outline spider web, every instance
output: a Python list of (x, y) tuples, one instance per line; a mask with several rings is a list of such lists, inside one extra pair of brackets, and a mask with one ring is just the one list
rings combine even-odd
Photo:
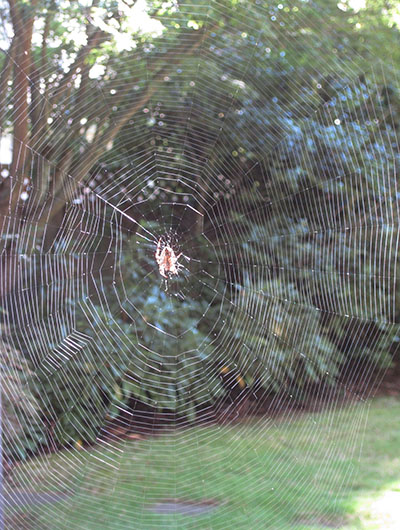
[[(6, 344), (25, 354), (34, 368), (29, 383), (44, 395), (45, 419), (32, 407), (32, 421), (55, 449), (60, 440), (69, 449), (52, 458), (43, 444), (35, 464), (26, 468), (7, 486), (4, 504), (12, 528), (24, 528), (25, 515), (10, 494), (22, 488), (46, 494), (59, 496), (61, 503), (31, 503), (28, 511), (37, 528), (97, 528), (100, 519), (106, 528), (187, 528), (179, 514), (161, 518), (147, 509), (164, 498), (219, 499), (218, 509), (190, 522), (190, 528), (223, 528), (232, 503), (240, 503), (239, 491), (223, 492), (219, 471), (230, 469), (248, 491), (239, 527), (282, 527), (287, 481), (304, 491), (300, 504), (292, 507), (295, 526), (302, 513), (317, 513), (322, 501), (317, 482), (308, 484), (305, 473), (292, 474), (297, 438), (309, 446), (305, 468), (323, 441), (328, 448), (323, 462), (337, 461), (337, 473), (316, 470), (332, 490), (331, 515), (334, 521), (336, 500), (345, 492), (356, 470), (353, 459), (360, 450), (369, 402), (383, 374), (381, 358), (398, 330), (395, 307), (399, 211), (395, 169), (399, 154), (392, 112), (388, 113), (373, 77), (384, 79), (388, 66), (375, 57), (360, 61), (354, 50), (339, 51), (329, 15), (315, 6), (315, 18), (306, 24), (305, 2), (266, 8), (257, 1), (239, 10), (221, 32), (216, 28), (224, 16), (224, 6), (212, 1), (209, 5), (184, 5), (161, 20), (167, 31), (131, 60), (134, 79), (115, 74), (106, 85), (99, 75), (90, 103), (75, 115), (67, 92), (52, 113), (51, 136), (40, 129), (27, 146), (30, 154), (25, 177), (1, 173), (10, 184), (10, 213), (1, 220), (4, 349)], [(55, 158), (66, 134), (71, 134), (71, 148), (86, 154), (92, 129), (86, 128), (86, 117), (95, 115), (98, 131), (112, 109), (110, 121), (121, 129), (94, 167), (83, 156), (69, 168), (67, 175), (45, 155), (43, 142), (49, 142)], [(321, 402), (329, 413), (345, 399), (354, 410), (354, 421), (344, 446), (329, 442), (334, 423), (319, 422), (317, 412)], [(96, 402), (92, 421), (83, 421), (80, 409), (98, 389), (112, 386), (111, 364), (121, 365), (120, 389), (112, 399)], [(182, 266), (178, 274), (163, 279), (154, 255), (159, 241), (172, 247)], [(177, 29), (186, 13), (203, 22), (207, 33), (196, 52), (199, 61), (185, 61), (185, 49), (193, 44), (193, 29)], [(132, 473), (153, 473), (139, 462), (159, 465), (154, 486), (132, 491), (124, 486)], [(327, 37), (313, 47), (307, 37), (300, 43), (289, 41), (287, 26), (297, 29), (301, 23)], [(167, 74), (152, 78), (152, 64), (171, 46), (175, 53)], [(162, 426), (169, 428), (155, 443), (133, 446), (126, 433), (159, 434)], [(285, 57), (298, 46), (306, 49), (307, 65), (291, 65)], [(266, 79), (282, 75), (286, 92), (272, 91)], [(128, 120), (122, 96), (128, 94), (139, 110)], [(254, 415), (250, 426), (231, 423), (247, 408)], [(313, 412), (309, 423), (295, 424), (295, 412), (303, 409)], [(246, 479), (246, 466), (259, 468), (258, 480), (251, 483)], [(268, 71), (271, 54), (281, 56), (280, 70)], [(271, 439), (272, 455), (257, 453), (263, 441)], [(3, 431), (3, 445), (13, 444), (12, 427)], [(317, 121), (330, 137), (328, 147), (314, 125)], [(337, 333), (341, 354), (325, 338)], [(153, 95), (143, 104), (143, 91), (150, 82)], [(264, 522), (261, 506), (270, 506), (271, 520)], [(118, 73), (126, 55), (107, 68)], [(312, 374), (318, 374), (318, 383), (299, 385)], [(81, 445), (89, 433), (96, 438), (96, 445)], [(253, 97), (253, 117), (242, 102)], [(240, 54), (231, 55), (228, 42), (235, 42)], [(297, 67), (304, 74), (291, 78), (286, 73)], [(81, 134), (72, 135), (75, 123), (82, 124)], [(254, 444), (243, 441), (252, 428)], [(40, 76), (48, 79), (54, 72), (42, 69)], [(191, 428), (194, 421), (209, 425), (203, 428)], [(246, 150), (252, 149), (251, 160), (243, 161)], [(345, 468), (348, 480), (337, 483)], [(37, 101), (46, 101), (46, 94), (40, 93)], [(260, 17), (269, 22), (260, 29)], [(321, 105), (321, 93), (330, 94)], [(208, 447), (214, 457), (207, 461)]]

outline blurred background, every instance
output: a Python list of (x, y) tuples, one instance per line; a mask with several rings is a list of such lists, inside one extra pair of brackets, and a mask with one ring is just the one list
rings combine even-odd
[(399, 114), (400, 7), (397, 2), (378, 0), (304, 0), (273, 4), (258, 0), (159, 1), (132, 0), (0, 0), (0, 287), (2, 462), (2, 511), (5, 528), (399, 528), (400, 477), (398, 416), (400, 409), (398, 258), (399, 236)]

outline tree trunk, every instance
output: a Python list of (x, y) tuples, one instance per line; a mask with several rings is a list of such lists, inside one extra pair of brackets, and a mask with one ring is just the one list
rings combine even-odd
[(7, 54), (4, 63), (3, 68), (0, 75), (0, 132), (3, 133), (4, 131), (4, 122), (6, 111), (6, 100), (8, 84), (9, 79), (12, 71), (15, 58), (16, 46), (17, 40), (14, 35), (14, 37)]
[[(38, 0), (33, 0), (28, 4), (20, 5), (13, 0), (9, 0), (10, 11), (14, 34), (13, 42), (15, 47), (10, 47), (9, 54), (14, 71), (13, 84), (13, 144), (12, 161), (10, 167), (10, 176), (2, 182), (0, 194), (0, 220), (1, 226), (6, 226), (10, 217), (12, 226), (18, 226), (20, 215), (17, 208), (24, 177), (27, 171), (29, 154), (29, 107), (28, 103), (29, 85), (29, 77), (31, 69), (31, 46), (35, 9)], [(16, 264), (15, 249), (12, 241), (5, 243), (8, 253), (4, 253), (0, 265), (4, 279), (0, 287), (0, 296), (4, 296), (13, 290), (16, 280), (15, 268)]]
[(14, 33), (17, 37), (17, 46), (15, 59), (14, 72), (13, 95), (14, 93), (13, 103), (15, 116), (14, 120), (13, 143), (13, 154), (11, 166), (11, 176), (21, 178), (26, 170), (26, 163), (28, 155), (28, 143), (29, 109), (28, 104), (29, 82), (29, 77), (31, 70), (31, 45), (34, 17), (34, 6), (36, 2), (32, 1), (30, 6), (26, 7), (19, 7), (15, 5), (11, 12), (14, 30)]

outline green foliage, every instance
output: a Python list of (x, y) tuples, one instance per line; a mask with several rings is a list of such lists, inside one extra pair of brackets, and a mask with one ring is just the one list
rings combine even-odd
[[(215, 255), (207, 245), (188, 234), (191, 249), (199, 248), (199, 271), (184, 273), (166, 291), (154, 262), (154, 242), (148, 247), (118, 238), (118, 262), (102, 264), (107, 246), (98, 233), (90, 250), (100, 253), (87, 288), (73, 299), (65, 286), (46, 285), (42, 290), (43, 307), (55, 292), (64, 300), (65, 321), (56, 321), (61, 332), (57, 334), (47, 311), (37, 332), (50, 338), (44, 348), (20, 336), (25, 354), (34, 360), (36, 392), (55, 440), (63, 444), (83, 436), (94, 441), (105, 420), (114, 419), (132, 398), (193, 419), (200, 403), (209, 403), (225, 395), (218, 375), (223, 363), (241, 373), (249, 387), (294, 393), (299, 400), (311, 383), (345, 381), (351, 366), (361, 361), (371, 369), (389, 364), (397, 338), (382, 309), (391, 303), (399, 266), (391, 255), (384, 263), (374, 263), (368, 256), (379, 256), (378, 233), (394, 239), (397, 228), (390, 223), (386, 206), (395, 206), (396, 170), (400, 161), (397, 142), (400, 96), (395, 67), (400, 48), (393, 3), (374, 1), (356, 13), (343, 2), (339, 10), (335, 2), (292, 2), (288, 5), (226, 0), (191, 4), (156, 1), (149, 6), (149, 15), (164, 25), (159, 35), (131, 29), (115, 1), (99, 1), (94, 13), (73, 1), (62, 11), (58, 2), (40, 3), (36, 19), (41, 28), (50, 12), (50, 28), (43, 66), (43, 43), (32, 43), (38, 81), (44, 85), (50, 106), (32, 107), (31, 126), (35, 126), (34, 111), (48, 118), (44, 127), (35, 132), (33, 146), (57, 168), (61, 158), (65, 174), (69, 176), (65, 153), (71, 154), (70, 168), (73, 177), (65, 188), (84, 178), (73, 171), (85, 160), (101, 162), (94, 172), (88, 164), (83, 174), (97, 179), (94, 185), (105, 188), (127, 164), (136, 169), (138, 159), (168, 154), (168, 173), (180, 175), (182, 167), (191, 167), (193, 183), (204, 185), (203, 160), (212, 174), (221, 175), (221, 191), (214, 225), (224, 227), (229, 219), (230, 237), (206, 223), (205, 229), (218, 250)], [(72, 64), (82, 47), (70, 34), (73, 27), (89, 37), (101, 27), (101, 37), (66, 85), (65, 62)], [(143, 190), (143, 213), (138, 205), (134, 213), (146, 215), (148, 229), (160, 234), (164, 231), (157, 223), (161, 199), (148, 187)], [(203, 53), (182, 53), (214, 21), (212, 43), (203, 43)], [(144, 102), (132, 120), (126, 123), (114, 138), (110, 132), (138, 101)], [(202, 267), (210, 277), (226, 279), (228, 295), (220, 288), (216, 295), (201, 273)], [(59, 237), (51, 251), (60, 255), (73, 253), (74, 246)], [(96, 137), (113, 138), (111, 157), (106, 144), (92, 150)], [(169, 192), (185, 192), (180, 177), (169, 181)], [(384, 169), (387, 179), (386, 189), (378, 189), (376, 175)], [(13, 107), (8, 105), (5, 126), (13, 126)], [(390, 56), (389, 64), (380, 64), (376, 56)], [(182, 298), (179, 293), (186, 285), (195, 286)], [(392, 316), (399, 321), (400, 298)], [(121, 34), (129, 46), (119, 46)], [(53, 190), (50, 178), (43, 190)], [(157, 91), (146, 99), (149, 86)], [(58, 227), (58, 218), (45, 222)], [(91, 68), (101, 66), (95, 76)]]
[(32, 374), (27, 361), (20, 352), (2, 340), (0, 342), (1, 411), (2, 431), (2, 441), (5, 455), (10, 461), (15, 459), (20, 460), (35, 452), (39, 444), (44, 441), (39, 405), (30, 388), (29, 384)]
[[(101, 298), (105, 303), (80, 303), (72, 299), (67, 302), (67, 308), (74, 316), (74, 331), (65, 330), (65, 336), (61, 339), (49, 325), (42, 329), (51, 340), (35, 364), (35, 389), (46, 423), (53, 425), (50, 434), (57, 443), (65, 444), (82, 438), (82, 432), (85, 441), (94, 441), (104, 423), (118, 416), (131, 399), (135, 398), (152, 407), (168, 410), (191, 420), (195, 420), (196, 408), (221, 396), (224, 391), (214, 362), (207, 324), (197, 324), (207, 310), (208, 301), (204, 298), (187, 299), (167, 292), (154, 265), (154, 254), (144, 252), (131, 242), (125, 240), (118, 273), (124, 277), (123, 286), (115, 286), (116, 282), (106, 276)], [(68, 358), (64, 360), (59, 356), (68, 344)], [(146, 285), (142, 279), (152, 274)], [(130, 294), (123, 300), (122, 292)], [(24, 335), (19, 338), (24, 343)]]

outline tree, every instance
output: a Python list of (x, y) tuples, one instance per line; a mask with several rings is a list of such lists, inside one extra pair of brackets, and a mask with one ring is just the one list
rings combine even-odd
[(1, 338), (0, 347), (1, 374), (2, 382), (1, 394), (2, 412), (2, 434), (6, 460), (6, 468), (15, 459), (22, 459), (36, 450), (39, 444), (45, 442), (43, 425), (41, 421), (39, 404), (28, 384), (32, 375), (27, 361), (19, 351), (14, 349)]
[[(2, 182), (0, 211), (2, 216), (15, 214), (25, 206), (20, 197), (22, 192), (31, 189), (39, 192), (43, 202), (49, 192), (56, 200), (49, 215), (57, 223), (68, 200), (120, 131), (149, 100), (157, 90), (158, 84), (172, 68), (184, 60), (185, 56), (193, 56), (213, 28), (191, 30), (181, 40), (177, 34), (171, 39), (171, 46), (151, 55), (145, 65), (141, 54), (149, 39), (138, 31), (134, 34), (122, 29), (126, 18), (114, 1), (94, 2), (81, 13), (78, 3), (72, 3), (68, 10), (61, 10), (56, 1), (43, 2), (39, 0), (29, 3), (19, 0), (9, 2), (9, 15), (13, 30), (9, 50), (5, 52), (1, 80), (1, 93), (5, 94), (9, 77), (13, 74), (13, 83), (3, 101), (1, 125), (3, 132), (11, 127), (13, 136), (12, 162), (9, 169), (10, 177)], [(116, 98), (104, 98), (103, 94), (113, 92), (113, 87), (118, 85), (119, 76), (132, 76), (131, 67), (135, 67), (142, 88), (137, 93), (128, 86), (119, 92)], [(96, 79), (91, 76), (91, 69), (100, 53), (106, 63), (104, 76)], [(115, 36), (125, 35), (130, 42), (131, 50), (118, 54), (115, 45)], [(85, 32), (84, 43), (80, 46), (67, 38), (67, 26), (76, 23), (75, 36)], [(34, 24), (41, 28), (41, 43), (32, 40)], [(85, 134), (93, 127), (97, 129), (90, 141), (84, 140)], [(69, 186), (69, 196), (64, 195), (67, 181)], [(123, 108), (123, 112), (115, 113), (116, 106)], [(126, 57), (130, 61), (127, 69)], [(114, 69), (112, 79), (109, 72)]]
[[(21, 75), (21, 62), (30, 59), (29, 76), (7, 92), (3, 129), (14, 131), (12, 174), (2, 185), (6, 270), (11, 272), (3, 286), (23, 322), (35, 317), (33, 328), (13, 331), (39, 373), (42, 369), (44, 407), (63, 428), (69, 424), (66, 402), (57, 402), (62, 388), (75, 404), (82, 422), (96, 416), (96, 429), (114, 403), (125, 403), (129, 395), (193, 412), (200, 389), (196, 384), (195, 362), (188, 358), (183, 381), (173, 380), (179, 369), (161, 363), (157, 350), (180, 341), (184, 350), (195, 350), (207, 369), (211, 386), (219, 393), (220, 351), (250, 385), (284, 390), (298, 398), (311, 382), (333, 384), (363, 358), (369, 367), (387, 362), (397, 336), (390, 323), (396, 315), (390, 310), (396, 272), (395, 252), (384, 262), (371, 263), (370, 256), (378, 256), (378, 242), (394, 237), (393, 212), (387, 205), (395, 203), (399, 93), (394, 71), (374, 58), (378, 50), (398, 52), (398, 31), (388, 26), (381, 3), (372, 4), (378, 16), (372, 19), (367, 11), (353, 12), (344, 2), (339, 9), (333, 2), (293, 2), (289, 6), (225, 0), (217, 3), (196, 2), (196, 11), (189, 4), (152, 2), (147, 13), (151, 31), (127, 26), (137, 5), (105, 0), (88, 6), (74, 2), (62, 13), (57, 2), (15, 3), (21, 18), (31, 29), (32, 13), (41, 38), (31, 39), (31, 53), (11, 43), (3, 63), (1, 88), (10, 75)], [(168, 202), (163, 195), (183, 194), (189, 205), (180, 216), (189, 246), (210, 277), (221, 281), (218, 289), (204, 277), (190, 293), (190, 302), (175, 297), (165, 312), (165, 293), (146, 280), (154, 267), (154, 234), (162, 234), (163, 208)], [(132, 350), (136, 360), (148, 357), (148, 373), (132, 374)], [(65, 363), (58, 366), (57, 355), (73, 342), (75, 350)], [(55, 362), (54, 385), (45, 378), (49, 362)], [(18, 29), (11, 2), (5, 16)], [(95, 387), (80, 384), (91, 375), (97, 376)], [(197, 337), (182, 334), (185, 327), (195, 330)], [(353, 346), (362, 332), (361, 352)], [(43, 336), (50, 338), (44, 347), (36, 346)], [(212, 331), (217, 338), (210, 343), (204, 339)], [(375, 31), (376, 24), (385, 28), (383, 37)], [(82, 280), (82, 289), (75, 288), (75, 279)], [(160, 341), (160, 330), (170, 338)], [(101, 348), (92, 345), (101, 336)], [(115, 250), (117, 261), (107, 258)]]

